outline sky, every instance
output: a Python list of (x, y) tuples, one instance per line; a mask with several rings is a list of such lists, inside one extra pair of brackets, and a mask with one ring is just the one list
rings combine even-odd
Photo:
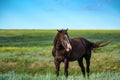
[(0, 0), (0, 29), (66, 29), (64, 28), (73, 29), (120, 29), (120, 0)]

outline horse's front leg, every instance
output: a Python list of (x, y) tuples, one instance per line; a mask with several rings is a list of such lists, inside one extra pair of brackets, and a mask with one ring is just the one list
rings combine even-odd
[(67, 59), (65, 59), (64, 62), (64, 74), (66, 77), (67, 79), (68, 75), (68, 68), (69, 64)]
[(56, 67), (56, 72), (57, 78), (59, 76), (60, 64), (60, 62), (55, 59), (54, 58), (54, 63)]

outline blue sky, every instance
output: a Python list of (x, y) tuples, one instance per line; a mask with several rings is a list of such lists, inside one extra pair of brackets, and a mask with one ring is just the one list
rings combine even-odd
[(0, 0), (0, 29), (60, 29), (64, 28), (75, 29), (120, 29), (120, 0)]

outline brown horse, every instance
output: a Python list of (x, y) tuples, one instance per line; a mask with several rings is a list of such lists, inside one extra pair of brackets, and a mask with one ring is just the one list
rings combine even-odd
[(55, 37), (54, 41), (54, 45), (52, 50), (52, 54), (54, 57), (54, 61), (56, 68), (56, 73), (58, 77), (59, 75), (60, 63), (63, 62), (64, 62), (64, 74), (67, 78), (68, 74), (68, 71), (69, 61), (73, 61), (77, 60), (84, 76), (85, 76), (85, 68), (83, 64), (83, 58), (85, 58), (86, 62), (86, 69), (88, 77), (89, 77), (90, 67), (89, 69), (90, 64), (91, 52), (94, 48), (96, 48), (104, 46), (108, 44), (108, 42), (106, 43), (103, 41), (95, 43), (93, 43), (83, 38), (76, 38), (70, 39), (68, 35), (67, 30), (58, 30), (58, 32)]

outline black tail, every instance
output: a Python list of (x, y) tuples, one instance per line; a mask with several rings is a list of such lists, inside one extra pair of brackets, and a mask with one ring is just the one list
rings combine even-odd
[(112, 41), (108, 40), (110, 41), (106, 40), (101, 41), (94, 43), (89, 41), (84, 38), (80, 38), (82, 42), (88, 51), (88, 49), (95, 51), (94, 50), (97, 48), (102, 47), (107, 45)]
[(93, 44), (93, 49), (96, 48), (102, 47), (107, 45), (112, 41), (108, 41), (104, 40), (102, 41), (100, 41)]

